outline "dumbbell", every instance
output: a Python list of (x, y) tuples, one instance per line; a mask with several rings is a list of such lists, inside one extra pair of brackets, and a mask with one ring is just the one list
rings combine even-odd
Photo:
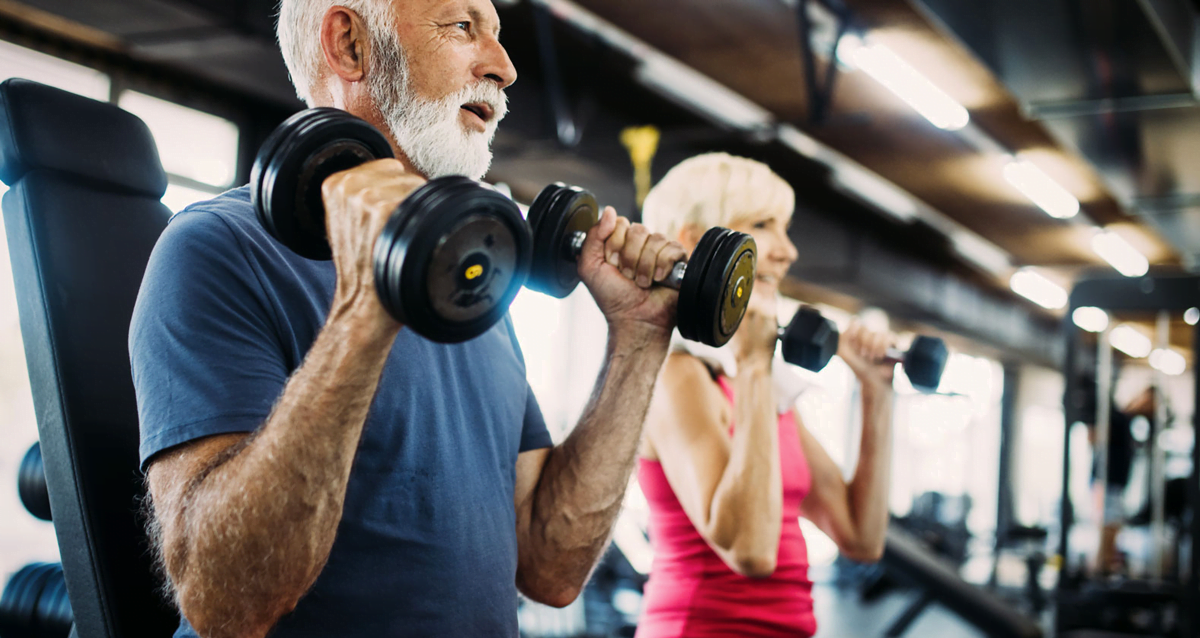
[(18, 494), (21, 501), (29, 513), (39, 519), (46, 521), (52, 520), (44, 469), (44, 465), (39, 443), (35, 442), (24, 455), (18, 469)]
[(68, 638), (73, 622), (73, 613), (68, 596), (61, 563), (33, 563), (21, 568), (9, 580), (0, 596), (0, 638)]
[[(391, 215), (374, 247), (374, 275), (377, 294), (384, 308), (398, 321), (430, 340), (446, 343), (461, 342), (482, 334), (501, 319), (528, 275), (532, 239), (517, 204), (494, 188), (466, 177), (450, 176), (433, 179), (410, 194)], [(267, 138), (256, 159), (251, 176), (251, 195), (259, 220), (272, 236), (303, 258), (326, 261), (332, 257), (326, 231), (322, 184), (330, 175), (376, 159), (395, 157), (387, 138), (367, 122), (336, 108), (313, 108), (292, 115)]]
[[(677, 310), (677, 327), (684, 338), (719, 347), (731, 338), (745, 314), (753, 286), (756, 264), (756, 244), (749, 235), (722, 228), (712, 228), (705, 233), (688, 260), (677, 262), (663, 281), (656, 283), (679, 291)], [(600, 208), (593, 194), (581, 188), (556, 182), (542, 190), (529, 208), (527, 218), (533, 238), (533, 250), (530, 274), (526, 287), (560, 299), (568, 295), (579, 285), (577, 262), (587, 231), (599, 221)]]
[[(837, 350), (839, 335), (836, 325), (813, 308), (801, 307), (786, 327), (779, 328), (783, 359), (789, 363), (815, 372), (824, 368)], [(906, 353), (893, 348), (888, 349), (884, 362), (901, 363), (911, 385), (920, 391), (933, 392), (937, 389), (948, 358), (948, 351), (943, 340), (939, 338), (921, 335), (916, 337)]]

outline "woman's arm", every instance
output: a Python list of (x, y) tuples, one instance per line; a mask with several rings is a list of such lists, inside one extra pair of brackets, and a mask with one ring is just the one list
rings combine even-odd
[(872, 406), (877, 413), (874, 419), (865, 419), (858, 463), (852, 480), (848, 483), (844, 480), (842, 471), (797, 416), (796, 424), (803, 450), (811, 471), (813, 486), (801, 505), (801, 513), (831, 538), (846, 557), (859, 562), (877, 562), (882, 556), (888, 520), (888, 496), (891, 450), (890, 400), (884, 401), (888, 408), (880, 409), (881, 400), (871, 400)]
[(889, 516), (888, 504), (891, 457), (893, 392), (891, 387), (894, 364), (875, 364), (882, 359), (892, 338), (889, 334), (868, 332), (858, 325), (852, 325), (841, 338), (838, 354), (854, 371), (861, 384), (863, 424), (857, 467), (849, 484), (844, 480), (842, 472), (797, 416), (795, 420), (801, 443), (812, 473), (812, 486), (801, 506), (802, 514), (811, 520), (836, 543), (843, 554), (854, 561), (877, 562), (883, 553)]
[(705, 365), (687, 354), (671, 354), (662, 372), (646, 431), (673, 491), (695, 528), (729, 567), (739, 574), (754, 577), (768, 577), (775, 569), (782, 522), (782, 492), (777, 419), (773, 397), (769, 360), (740, 362), (738, 375), (734, 380), (734, 436), (728, 436), (729, 414), (726, 399), (718, 386), (713, 383)]

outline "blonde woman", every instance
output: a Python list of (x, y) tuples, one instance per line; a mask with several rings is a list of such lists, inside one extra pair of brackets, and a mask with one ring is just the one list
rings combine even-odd
[(859, 561), (876, 561), (882, 553), (888, 517), (887, 502), (891, 431), (892, 365), (878, 365), (892, 337), (853, 325), (842, 336), (838, 353), (862, 383), (863, 430), (858, 465), (849, 482), (792, 408), (795, 396), (781, 396), (779, 377), (790, 371), (773, 369), (777, 322), (775, 305), (779, 284), (798, 255), (787, 234), (795, 203), (792, 187), (762, 163), (717, 152), (692, 158), (673, 168), (648, 196), (644, 206), (644, 224), (692, 250), (706, 229), (720, 225), (753, 235), (759, 249), (757, 278), (747, 314), (733, 340), (720, 350), (680, 345), (665, 362), (651, 407), (639, 458), (638, 479), (651, 508), (650, 534), (655, 556), (637, 636), (643, 638), (726, 636), (811, 636), (815, 631), (806, 546), (797, 519), (805, 515), (834, 540), (843, 554)]

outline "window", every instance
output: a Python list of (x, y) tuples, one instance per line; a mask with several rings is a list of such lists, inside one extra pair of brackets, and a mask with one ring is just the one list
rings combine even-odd
[(0, 41), (0, 80), (16, 77), (29, 79), (101, 101), (108, 101), (110, 97), (110, 79), (104, 73), (79, 65), (12, 44)]
[[(58, 561), (57, 541), (51, 523), (39, 521), (28, 514), (20, 503), (15, 484), (18, 464), (29, 447), (39, 439), (20, 330), (7, 241), (0, 226), (0, 420), (6, 434), (0, 440), (0, 548), (0, 587), (19, 568), (32, 561)], [(239, 138), (238, 128), (231, 121), (140, 93), (123, 92), (118, 105), (145, 120), (154, 137), (170, 183), (162, 202), (174, 212), (192, 202), (210, 198), (233, 185), (236, 178)], [(0, 42), (0, 79), (22, 77), (103, 101), (111, 100), (111, 80), (105, 73), (5, 42)], [(8, 187), (0, 184), (0, 194)]]
[(236, 177), (239, 135), (238, 127), (229, 120), (133, 91), (126, 91), (120, 95), (119, 106), (136, 115), (146, 123), (154, 136), (163, 166), (168, 175), (169, 186), (162, 202), (175, 213), (191, 203), (208, 199), (232, 186)]
[[(19, 499), (16, 488), (17, 470), (26, 450), (39, 439), (20, 330), (7, 241), (0, 224), (0, 412), (5, 434), (0, 440), (0, 520), (5, 521), (0, 528), (0, 583), (8, 582), (10, 575), (29, 562), (58, 560), (57, 540), (51, 523), (38, 520), (27, 513)], [(26, 78), (99, 100), (108, 101), (110, 92), (110, 79), (103, 73), (12, 44), (0, 42), (0, 80), (16, 77)], [(0, 194), (7, 190), (7, 186), (0, 183)]]

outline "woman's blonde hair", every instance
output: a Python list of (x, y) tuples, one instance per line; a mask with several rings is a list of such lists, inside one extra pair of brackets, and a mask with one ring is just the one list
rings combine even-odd
[(669, 239), (676, 239), (683, 228), (692, 227), (703, 230), (716, 226), (730, 226), (748, 217), (764, 213), (791, 212), (796, 204), (792, 187), (763, 163), (723, 153), (707, 153), (687, 159), (671, 169), (646, 197), (642, 213), (643, 223), (653, 231), (663, 234)]

